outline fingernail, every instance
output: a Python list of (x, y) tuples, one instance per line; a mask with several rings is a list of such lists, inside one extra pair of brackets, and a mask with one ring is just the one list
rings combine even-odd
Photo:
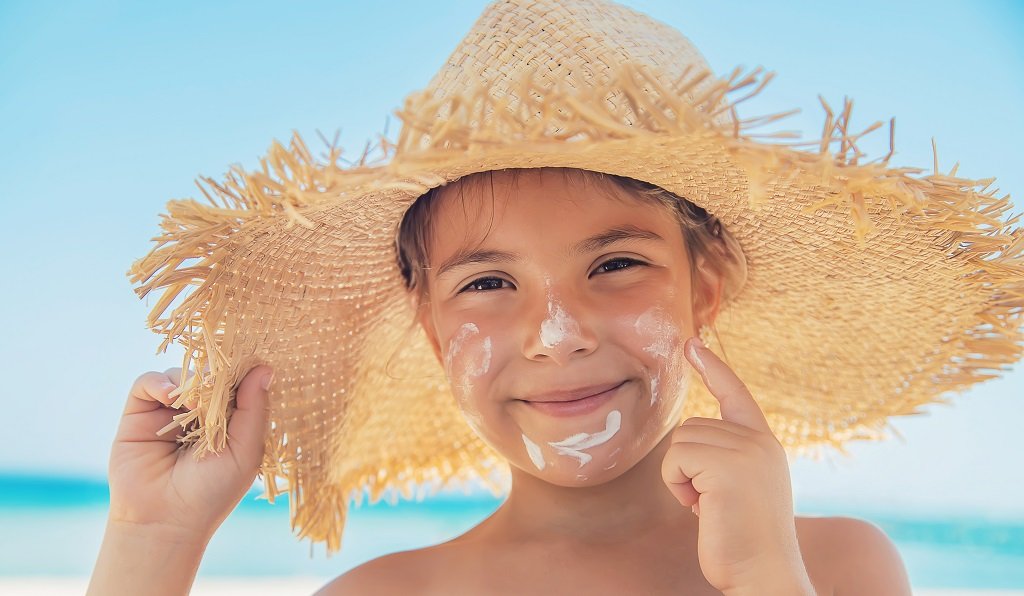
[(691, 356), (701, 373), (705, 373), (705, 368), (697, 350), (698, 347), (703, 348), (707, 348), (699, 338), (693, 338), (690, 348)]
[(269, 373), (263, 376), (260, 383), (263, 390), (268, 391), (274, 376), (274, 372)]

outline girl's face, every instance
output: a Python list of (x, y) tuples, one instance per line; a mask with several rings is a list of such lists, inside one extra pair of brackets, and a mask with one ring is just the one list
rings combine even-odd
[[(448, 191), (435, 206), (429, 250), (428, 303), (423, 305), (419, 318), (446, 372), (461, 410), (476, 433), (517, 467), (556, 485), (569, 486), (600, 484), (633, 467), (679, 422), (691, 376), (681, 345), (694, 331), (688, 258), (679, 223), (665, 207), (628, 196), (610, 183), (607, 189), (576, 185), (555, 171), (528, 170), (515, 178), (508, 172), (494, 171), (492, 183), (465, 185), (465, 201)], [(608, 389), (585, 413), (558, 415), (540, 401), (563, 400)]]

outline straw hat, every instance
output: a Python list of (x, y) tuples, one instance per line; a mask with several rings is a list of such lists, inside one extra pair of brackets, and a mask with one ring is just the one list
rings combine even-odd
[[(923, 406), (997, 375), (1021, 357), (1024, 302), (1024, 233), (988, 181), (888, 165), (890, 155), (868, 162), (857, 148), (858, 135), (849, 130), (850, 106), (828, 115), (821, 140), (791, 145), (749, 132), (778, 116), (740, 120), (733, 107), (768, 82), (760, 70), (716, 78), (692, 44), (675, 30), (633, 10), (602, 0), (512, 0), (493, 3), (482, 15), (423, 92), (411, 94), (400, 111), (402, 130), (395, 144), (382, 137), (377, 158), (365, 151), (357, 164), (339, 165), (340, 151), (332, 145), (326, 162), (317, 161), (297, 133), (287, 148), (274, 141), (258, 172), (234, 167), (220, 183), (206, 177), (205, 200), (169, 200), (155, 247), (127, 272), (139, 297), (162, 290), (146, 324), (164, 338), (158, 353), (175, 341), (184, 347), (183, 368), (205, 371), (187, 383), (179, 400), (195, 406), (175, 418), (199, 456), (223, 449), (236, 385), (253, 366), (269, 363), (275, 370), (263, 475), (268, 500), (287, 490), (296, 535), (326, 542), (328, 554), (338, 550), (349, 500), (378, 499), (387, 488), (409, 497), (415, 485), (478, 480), (499, 493), (508, 488), (508, 462), (479, 439), (465, 422), (423, 331), (416, 328), (396, 261), (395, 234), (404, 211), (425, 191), (473, 172), (504, 168), (571, 167), (639, 178), (687, 198), (717, 216), (742, 246), (749, 267), (746, 287), (719, 311), (716, 336), (702, 339), (720, 355), (724, 345), (730, 364), (756, 397), (780, 442), (792, 453), (819, 456), (821, 447), (841, 448), (847, 440), (884, 440), (890, 416), (918, 414)], [(682, 416), (717, 416), (717, 403), (697, 382)]]

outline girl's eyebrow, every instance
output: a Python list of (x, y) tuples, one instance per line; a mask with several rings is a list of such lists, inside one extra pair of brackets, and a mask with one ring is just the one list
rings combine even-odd
[[(631, 224), (613, 227), (582, 240), (568, 250), (568, 257), (599, 250), (617, 242), (628, 240), (646, 240), (666, 242), (661, 236), (654, 232), (640, 228)], [(453, 270), (470, 264), (481, 263), (516, 263), (522, 261), (522, 255), (506, 251), (481, 249), (477, 250), (461, 249), (442, 263), (437, 270), (437, 276), (440, 277)]]

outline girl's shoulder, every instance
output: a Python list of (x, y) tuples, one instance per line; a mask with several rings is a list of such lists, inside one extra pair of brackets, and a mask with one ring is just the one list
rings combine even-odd
[(316, 592), (314, 596), (342, 596), (366, 594), (421, 593), (423, 586), (427, 584), (431, 575), (437, 572), (435, 558), (432, 553), (435, 547), (428, 547), (419, 549), (388, 554), (371, 560), (355, 567), (332, 581)]
[[(795, 520), (803, 561), (819, 594), (848, 593), (910, 593), (909, 581), (898, 551), (883, 530), (872, 522), (856, 518), (839, 516), (831, 517), (797, 516)], [(440, 545), (384, 555), (354, 568), (323, 587), (316, 596), (347, 595), (370, 593), (431, 593), (435, 587), (439, 593), (445, 593), (443, 586), (458, 582), (454, 572), (464, 568), (468, 558), (480, 557), (472, 543), (463, 543), (457, 539)], [(873, 573), (865, 574), (864, 569), (871, 569)]]
[(797, 529), (805, 564), (809, 571), (815, 567), (832, 587), (834, 592), (876, 594), (911, 594), (909, 578), (902, 558), (896, 546), (880, 526), (867, 520), (843, 516), (828, 517), (797, 517)]

